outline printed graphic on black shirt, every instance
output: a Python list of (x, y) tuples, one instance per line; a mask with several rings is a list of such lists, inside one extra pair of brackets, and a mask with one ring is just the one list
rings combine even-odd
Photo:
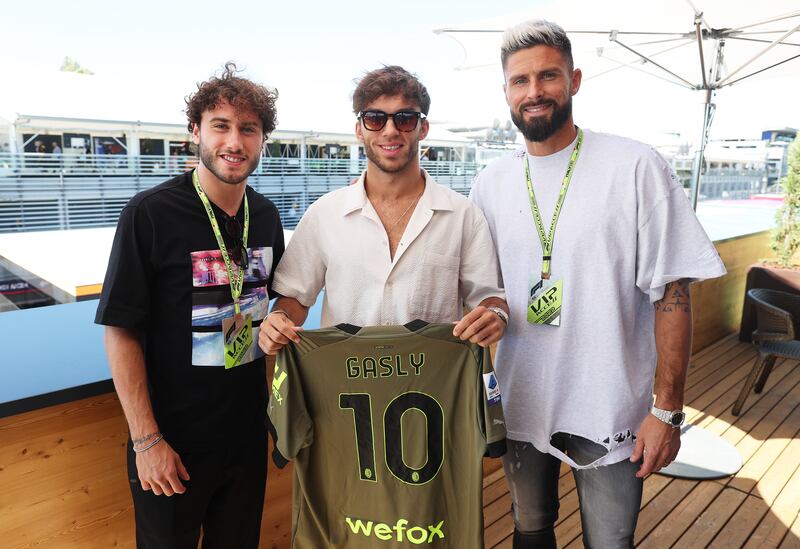
[[(224, 367), (222, 323), (224, 318), (233, 317), (234, 311), (230, 289), (229, 279), (225, 263), (219, 250), (191, 252), (193, 290), (192, 299), (192, 365)], [(261, 322), (268, 310), (269, 299), (266, 289), (266, 285), (272, 263), (273, 252), (272, 247), (248, 248), (249, 267), (245, 272), (244, 285), (240, 299), (241, 312), (251, 314), (253, 319), (253, 340), (257, 341)], [(242, 359), (242, 363), (250, 362), (263, 356), (263, 351), (254, 343)]]
[[(191, 253), (193, 282), (194, 288), (223, 285), (229, 286), (229, 279), (225, 263), (219, 250), (197, 251)], [(272, 264), (273, 251), (271, 247), (264, 247), (260, 248), (248, 248), (249, 265), (245, 273), (245, 284), (261, 282), (265, 286), (269, 273), (269, 269)]]

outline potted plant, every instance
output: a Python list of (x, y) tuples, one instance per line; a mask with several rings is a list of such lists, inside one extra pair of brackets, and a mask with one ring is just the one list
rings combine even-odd
[[(789, 150), (789, 169), (787, 175), (779, 183), (783, 192), (783, 203), (776, 213), (776, 226), (773, 232), (770, 247), (776, 257), (763, 261), (758, 265), (752, 267), (748, 273), (745, 292), (751, 288), (768, 288), (800, 294), (800, 269), (793, 259), (800, 248), (800, 134), (798, 134)], [(739, 337), (740, 341), (750, 341), (750, 337), (755, 327), (755, 317), (754, 312), (745, 301), (743, 310)]]
[(780, 181), (784, 196), (783, 203), (776, 214), (776, 227), (770, 247), (776, 255), (775, 263), (782, 268), (788, 268), (793, 266), (793, 258), (800, 245), (800, 134), (798, 134), (789, 150), (789, 168), (787, 176)]

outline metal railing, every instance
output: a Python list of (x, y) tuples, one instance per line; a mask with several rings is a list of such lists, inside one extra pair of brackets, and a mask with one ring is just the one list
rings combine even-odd
[[(115, 225), (121, 210), (131, 197), (195, 166), (198, 160), (194, 157), (130, 156), (117, 155), (27, 154), (14, 155), (0, 152), (0, 233), (11, 232), (109, 226)], [(248, 183), (276, 204), (286, 228), (294, 228), (307, 207), (326, 192), (349, 184), (365, 167), (365, 161), (352, 159), (276, 158), (263, 157)], [(473, 163), (423, 161), (422, 165), (438, 182), (464, 194), (468, 193), (473, 178), (480, 166)]]
[[(32, 153), (13, 154), (0, 152), (0, 174), (2, 178), (51, 176), (129, 176), (170, 175), (194, 168), (198, 161), (196, 156), (175, 156), (153, 155), (130, 156), (126, 155), (101, 155), (69, 152), (58, 154)], [(262, 157), (254, 173), (276, 175), (306, 173), (338, 174), (347, 175), (360, 173), (366, 166), (366, 159), (331, 159), (288, 157)], [(480, 165), (476, 163), (422, 160), (422, 165), (433, 175), (460, 175), (477, 173)]]
[[(26, 231), (112, 226), (116, 224), (120, 211), (131, 197), (197, 165), (197, 158), (188, 156), (144, 156), (68, 154), (18, 154), (0, 153), (0, 233)], [(362, 159), (278, 158), (262, 157), (248, 183), (276, 204), (286, 228), (294, 228), (307, 207), (326, 192), (349, 184), (367, 165)], [(742, 199), (762, 191), (763, 171), (710, 170), (702, 176), (701, 199)], [(477, 163), (422, 161), (422, 165), (438, 182), (464, 194), (468, 193), (473, 177), (481, 168)]]

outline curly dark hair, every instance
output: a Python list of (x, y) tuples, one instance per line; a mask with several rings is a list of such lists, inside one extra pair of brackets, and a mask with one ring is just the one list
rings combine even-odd
[(214, 109), (223, 99), (236, 109), (250, 109), (260, 118), (265, 141), (277, 124), (276, 102), (278, 95), (277, 91), (255, 83), (247, 79), (237, 76), (238, 70), (234, 62), (230, 61), (225, 64), (221, 77), (213, 76), (208, 80), (197, 85), (197, 91), (185, 98), (189, 132), (193, 131), (195, 125), (200, 125), (202, 113), (210, 109)]
[(358, 81), (357, 86), (353, 94), (353, 112), (358, 113), (362, 111), (371, 103), (382, 96), (401, 96), (408, 101), (418, 105), (423, 113), (427, 115), (430, 107), (431, 100), (426, 88), (415, 75), (398, 66), (383, 66), (385, 67), (368, 72)]

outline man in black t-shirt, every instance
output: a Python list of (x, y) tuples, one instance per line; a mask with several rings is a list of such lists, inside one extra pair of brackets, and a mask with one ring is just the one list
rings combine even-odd
[(256, 344), (261, 320), (267, 312), (273, 272), (284, 250), (283, 232), (276, 207), (246, 184), (258, 162), (267, 136), (276, 127), (275, 92), (236, 75), (236, 66), (228, 63), (221, 77), (205, 81), (187, 100), (189, 127), (200, 158), (198, 168), (134, 196), (121, 213), (95, 322), (106, 326), (105, 342), (111, 373), (129, 426), (128, 460), (129, 480), (135, 507), (137, 547), (196, 548), (202, 530), (204, 547), (258, 547), (266, 475), (266, 412), (267, 394), (264, 356)]

